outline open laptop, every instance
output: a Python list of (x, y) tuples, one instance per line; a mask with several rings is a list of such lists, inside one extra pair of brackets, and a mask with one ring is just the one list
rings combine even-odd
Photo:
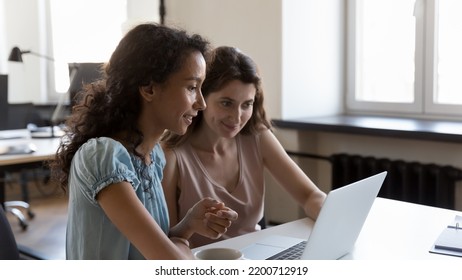
[[(264, 239), (250, 245), (241, 250), (245, 258), (258, 260), (267, 259), (314, 259), (321, 260), (338, 259), (350, 252), (353, 248), (375, 199), (385, 179), (387, 172), (385, 171), (329, 192), (312, 230), (307, 239), (302, 239), (279, 235), (271, 235)], [(291, 251), (295, 251), (295, 255), (287, 256), (294, 252)]]

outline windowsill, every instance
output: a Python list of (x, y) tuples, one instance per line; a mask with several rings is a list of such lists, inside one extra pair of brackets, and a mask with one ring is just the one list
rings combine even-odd
[(334, 115), (336, 116), (318, 117), (311, 117), (294, 119), (280, 120), (276, 119), (272, 120), (275, 127), (324, 132), (344, 133), (374, 136), (389, 137), (408, 139), (433, 141), (452, 142), (462, 143), (462, 122), (454, 121), (427, 120), (408, 118), (384, 117), (372, 116)]

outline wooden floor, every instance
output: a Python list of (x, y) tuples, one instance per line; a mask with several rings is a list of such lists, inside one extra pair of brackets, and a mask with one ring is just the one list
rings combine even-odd
[[(35, 215), (32, 219), (28, 218), (28, 226), (26, 230), (23, 230), (19, 223), (17, 218), (10, 213), (7, 216), (18, 244), (29, 248), (48, 259), (65, 259), (65, 235), (67, 219), (67, 196), (63, 194), (60, 190), (54, 189), (49, 193), (39, 192), (34, 185), (29, 185), (30, 195), (30, 208)], [(20, 199), (18, 193), (18, 188), (12, 187), (7, 188), (6, 197), (7, 200), (13, 200)], [(22, 211), (27, 218), (27, 211)]]

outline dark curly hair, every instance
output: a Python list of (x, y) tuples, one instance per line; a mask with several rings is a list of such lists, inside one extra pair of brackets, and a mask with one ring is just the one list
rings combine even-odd
[(92, 138), (105, 136), (110, 137), (124, 131), (127, 139), (121, 139), (129, 152), (136, 156), (140, 156), (134, 149), (143, 141), (143, 135), (137, 126), (137, 122), (141, 109), (141, 99), (139, 93), (139, 88), (154, 83), (161, 84), (167, 81), (168, 77), (180, 69), (190, 52), (199, 51), (205, 58), (210, 43), (198, 34), (189, 35), (183, 30), (152, 23), (145, 23), (136, 26), (132, 29), (122, 38), (107, 64), (101, 69), (103, 78), (91, 84), (85, 85), (83, 90), (77, 95), (76, 104), (72, 109), (72, 113), (66, 122), (66, 134), (62, 139), (55, 157), (48, 164), (52, 172), (52, 178), (57, 181), (64, 190), (67, 188), (71, 162), (79, 147)]
[[(256, 91), (255, 99), (253, 105), (253, 112), (251, 117), (240, 133), (247, 134), (256, 134), (264, 127), (271, 129), (271, 122), (267, 119), (265, 110), (263, 105), (264, 101), (263, 90), (261, 84), (261, 79), (258, 72), (258, 68), (254, 61), (248, 56), (236, 48), (227, 46), (222, 46), (216, 48), (206, 56), (206, 77), (201, 88), (205, 100), (210, 93), (219, 91), (233, 81), (238, 80), (247, 84), (254, 84)], [(183, 135), (179, 135), (167, 130), (162, 137), (162, 141), (165, 146), (169, 148), (173, 148), (180, 145), (185, 142), (198, 126), (203, 118), (203, 112), (199, 111), (197, 116), (193, 120), (192, 124), (188, 128), (187, 132)]]

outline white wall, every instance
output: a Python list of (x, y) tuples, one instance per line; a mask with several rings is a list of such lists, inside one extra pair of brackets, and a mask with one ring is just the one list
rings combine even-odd
[(283, 2), (283, 18), (282, 59), (283, 63), (282, 80), (282, 118), (293, 118), (336, 114), (343, 112), (344, 70), (343, 71), (345, 46), (344, 40), (345, 12), (344, 1), (330, 0), (325, 1), (313, 0), (292, 0)]
[(279, 117), (281, 113), (281, 89), (282, 63), (282, 24), (281, 1), (253, 0), (235, 0), (231, 1), (215, 0), (197, 0), (193, 1), (175, 0), (166, 1), (166, 24), (180, 27), (194, 33), (198, 33), (207, 38), (213, 46), (228, 45), (237, 47), (253, 58), (258, 65), (262, 75), (268, 114), (273, 117)]
[(127, 30), (134, 25), (138, 23), (145, 22), (160, 22), (159, 8), (159, 4), (160, 0), (128, 0), (127, 5), (127, 17), (128, 19), (126, 24)]
[[(39, 21), (41, 20), (38, 14), (38, 5), (40, 0), (31, 1), (29, 0), (4, 0), (5, 16), (6, 41), (7, 55), (2, 57), (3, 62), (7, 60), (10, 51), (15, 45), (26, 50), (33, 50), (38, 53), (47, 54), (46, 50), (40, 48), (43, 47), (42, 41), (45, 39), (40, 36), (40, 30), (44, 23)], [(9, 82), (9, 88), (8, 99), (10, 103), (31, 102), (40, 102), (43, 94), (43, 89), (41, 81), (46, 73), (42, 71), (44, 63), (50, 63), (50, 62), (35, 56), (23, 56), (24, 63), (20, 63), (8, 62), (6, 71), (7, 71)]]

